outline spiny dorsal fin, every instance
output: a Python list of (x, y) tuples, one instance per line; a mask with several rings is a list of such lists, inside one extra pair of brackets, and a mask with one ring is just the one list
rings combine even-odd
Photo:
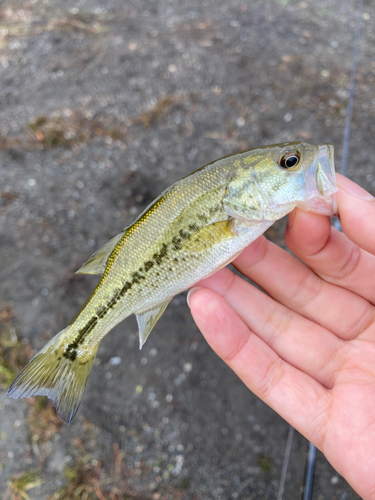
[(72, 421), (79, 407), (88, 378), (92, 368), (98, 346), (98, 344), (94, 346), (90, 352), (80, 352), (74, 357), (64, 357), (64, 347), (67, 343), (66, 336), (71, 327), (69, 326), (53, 338), (36, 354), (19, 374), (8, 389), (7, 395), (16, 399), (27, 398), (33, 396), (46, 396), (53, 401), (55, 408), (60, 419), (68, 424)]
[(136, 314), (139, 330), (140, 350), (144, 344), (156, 323), (168, 305), (171, 299), (168, 299), (157, 306), (140, 314)]
[(143, 217), (159, 203), (173, 190), (173, 185), (161, 193), (151, 204), (147, 206), (135, 220), (120, 233), (114, 237), (98, 250), (77, 270), (75, 274), (94, 274), (103, 275), (106, 267), (107, 260), (118, 243), (128, 230), (138, 221)]
[(113, 250), (124, 235), (127, 228), (125, 230), (114, 237), (98, 250), (77, 270), (75, 274), (96, 274), (101, 275), (104, 273), (107, 261), (109, 257)]

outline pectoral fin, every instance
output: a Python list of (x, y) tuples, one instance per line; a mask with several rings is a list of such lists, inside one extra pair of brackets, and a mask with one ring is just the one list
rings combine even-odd
[(103, 275), (106, 265), (108, 259), (113, 250), (124, 235), (126, 231), (125, 230), (114, 237), (98, 250), (77, 270), (75, 274), (84, 274)]
[(234, 223), (233, 219), (228, 219), (226, 220), (211, 224), (202, 228), (192, 236), (181, 244), (181, 250), (189, 253), (200, 252), (210, 248), (214, 245), (220, 243), (229, 238), (236, 236), (236, 234), (233, 230)]
[(140, 349), (142, 348), (153, 328), (160, 317), (165, 310), (169, 303), (171, 299), (168, 299), (157, 306), (140, 314), (136, 314), (139, 329), (139, 333)]

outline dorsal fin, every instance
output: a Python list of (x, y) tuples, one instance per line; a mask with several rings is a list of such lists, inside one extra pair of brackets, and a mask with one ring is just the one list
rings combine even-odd
[(113, 250), (121, 239), (126, 233), (132, 227), (156, 206), (162, 202), (164, 198), (166, 198), (172, 190), (173, 186), (171, 186), (161, 193), (151, 204), (147, 206), (135, 220), (120, 233), (114, 237), (98, 250), (77, 270), (75, 274), (92, 274), (103, 275), (105, 270), (107, 261)]
[(168, 299), (155, 307), (144, 312), (136, 315), (137, 320), (139, 329), (140, 350), (144, 344), (156, 323), (168, 305), (171, 299)]
[(113, 250), (124, 235), (127, 229), (126, 229), (114, 237), (92, 255), (76, 272), (76, 274), (94, 274), (103, 275), (106, 265), (108, 259)]

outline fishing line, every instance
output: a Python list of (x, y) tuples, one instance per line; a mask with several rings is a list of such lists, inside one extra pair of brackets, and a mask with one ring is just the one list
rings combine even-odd
[(363, 0), (358, 0), (358, 5), (356, 15), (356, 26), (352, 60), (352, 64), (350, 80), (348, 102), (346, 110), (346, 118), (344, 131), (341, 166), (340, 173), (345, 176), (347, 175), (347, 170), (351, 129), (351, 125), (355, 88), (355, 84), (357, 71), (357, 67), (359, 51), (360, 35), (362, 16), (363, 4)]
[(286, 477), (288, 466), (290, 455), (294, 432), (294, 429), (290, 424), (289, 429), (288, 436), (286, 446), (282, 471), (279, 488), (277, 499), (278, 500), (282, 500), (283, 496)]
[[(346, 116), (343, 139), (342, 154), (340, 173), (345, 176), (347, 175), (347, 169), (349, 154), (349, 150), (351, 131), (351, 127), (357, 70), (359, 51), (360, 36), (363, 6), (363, 0), (358, 0), (356, 15), (356, 23), (353, 49), (351, 73), (350, 77), (348, 101), (346, 109)], [(302, 500), (311, 500), (314, 478), (314, 474), (316, 458), (316, 448), (310, 441), (306, 464), (306, 468)], [(283, 496), (287, 470), (289, 462), (294, 430), (290, 425), (285, 451), (284, 460), (280, 482), (279, 490), (277, 500), (282, 500)], [(341, 225), (338, 218), (334, 223), (335, 227), (341, 230)]]
[[(343, 139), (342, 154), (340, 173), (345, 176), (347, 175), (347, 168), (348, 162), (351, 131), (351, 125), (353, 108), (358, 60), (363, 4), (363, 0), (358, 0), (356, 15), (356, 24), (353, 48), (352, 63), (350, 79), (348, 101), (346, 111), (346, 116)], [(314, 477), (314, 473), (316, 458), (316, 448), (310, 441), (306, 466), (305, 479), (303, 491), (303, 500), (311, 500)], [(339, 219), (335, 219), (334, 225), (337, 229), (342, 230)]]

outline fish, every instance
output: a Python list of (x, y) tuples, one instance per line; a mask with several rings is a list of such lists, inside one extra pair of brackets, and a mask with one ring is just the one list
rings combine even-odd
[(138, 322), (140, 347), (145, 343), (153, 328), (173, 297), (230, 263), (242, 250), (263, 233), (277, 220), (291, 212), (295, 207), (326, 215), (335, 214), (335, 192), (334, 147), (328, 144), (315, 146), (302, 142), (292, 142), (254, 148), (224, 157), (204, 166), (173, 184), (159, 195), (131, 224), (92, 255), (76, 273), (100, 275), (100, 281), (75, 319), (64, 329), (56, 335), (35, 355), (14, 380), (6, 394), (13, 398), (25, 398), (33, 396), (46, 396), (52, 400), (60, 419), (69, 425), (77, 413), (100, 341), (116, 325), (131, 314), (135, 314)]

